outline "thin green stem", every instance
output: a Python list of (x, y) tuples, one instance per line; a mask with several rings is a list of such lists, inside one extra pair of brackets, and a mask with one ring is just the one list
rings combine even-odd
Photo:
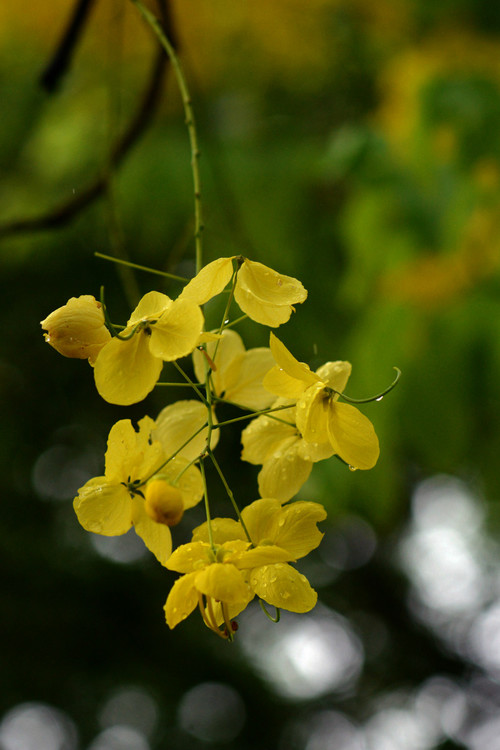
[(272, 622), (276, 623), (280, 621), (281, 613), (279, 608), (275, 606), (275, 617), (269, 614), (265, 605), (262, 599), (259, 599), (259, 603), (262, 609), (265, 614)]
[(228, 484), (218, 462), (217, 461), (212, 451), (209, 448), (208, 454), (222, 482), (240, 523), (246, 535), (248, 540), (251, 544), (253, 543), (238, 506), (234, 497), (233, 493)]
[(200, 271), (203, 264), (202, 241), (203, 224), (202, 219), (201, 190), (201, 183), (199, 169), (200, 152), (198, 147), (196, 127), (189, 89), (177, 54), (173, 46), (167, 37), (158, 19), (144, 6), (140, 0), (130, 0), (138, 9), (146, 23), (150, 26), (169, 58), (173, 68), (181, 95), (184, 109), (186, 125), (188, 130), (191, 152), (191, 165), (193, 178), (194, 194), (195, 239), (196, 273)]
[(396, 367), (392, 368), (396, 371), (397, 375), (393, 382), (385, 389), (381, 392), (371, 397), (363, 399), (355, 399), (348, 397), (344, 394), (332, 388), (328, 389), (333, 393), (337, 394), (337, 395), (348, 403), (357, 404), (369, 403), (374, 401), (378, 401), (382, 400), (384, 396), (390, 392), (397, 384), (402, 374), (400, 369)]
[[(292, 423), (274, 416), (273, 412), (291, 408), (290, 405), (287, 405), (254, 412), (214, 424), (212, 429), (218, 429), (221, 427), (241, 421), (251, 419), (263, 415), (269, 416), (271, 418), (291, 426), (296, 426)], [(245, 408), (240, 405), (227, 402), (223, 399), (216, 399), (219, 401), (225, 403), (229, 403), (240, 408)]]
[(186, 380), (186, 384), (193, 388), (196, 393), (202, 402), (206, 405), (208, 405), (208, 401), (206, 397), (202, 393), (198, 387), (198, 385), (192, 381), (184, 370), (180, 366), (177, 361), (172, 362), (178, 371), (184, 378)]
[(215, 547), (213, 539), (213, 535), (211, 521), (211, 516), (208, 495), (208, 490), (205, 471), (204, 461), (202, 459), (200, 462), (200, 472), (201, 472), (204, 490), (204, 500), (208, 534), (209, 542), (211, 549), (215, 554)]
[(130, 262), (130, 261), (98, 252), (94, 252), (94, 255), (99, 258), (123, 265), (134, 269), (143, 271), (162, 276), (167, 278), (185, 283), (189, 281), (187, 278), (166, 272), (157, 270), (149, 267)]
[(248, 314), (245, 314), (241, 316), (230, 322), (225, 325), (225, 328), (229, 328), (233, 327), (244, 320), (248, 318)]

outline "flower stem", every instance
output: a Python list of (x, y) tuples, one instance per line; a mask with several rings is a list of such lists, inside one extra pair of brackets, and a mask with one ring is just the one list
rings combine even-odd
[(112, 256), (107, 255), (99, 252), (94, 252), (94, 256), (106, 260), (138, 270), (140, 270), (165, 277), (174, 280), (180, 281), (186, 283), (190, 280), (187, 278), (141, 265), (133, 263), (127, 260)]
[(202, 234), (203, 230), (201, 198), (201, 185), (199, 169), (199, 163), (200, 152), (198, 147), (197, 134), (191, 98), (185, 77), (176, 51), (164, 32), (160, 23), (156, 17), (142, 4), (141, 0), (130, 0), (137, 8), (146, 22), (150, 27), (168, 56), (173, 68), (182, 99), (184, 109), (186, 126), (188, 130), (191, 152), (191, 165), (193, 178), (194, 194), (195, 239), (196, 273), (200, 271), (203, 265), (202, 252)]
[(252, 540), (245, 524), (240, 511), (233, 494), (217, 461), (212, 451), (210, 449), (208, 453), (213, 464), (225, 488), (227, 494), (232, 504), (239, 521), (247, 537), (248, 541), (252, 544)]

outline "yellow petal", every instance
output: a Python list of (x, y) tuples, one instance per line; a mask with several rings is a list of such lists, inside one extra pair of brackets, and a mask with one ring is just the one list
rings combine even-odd
[[(263, 415), (252, 420), (242, 432), (241, 437), (243, 448), (241, 459), (253, 464), (262, 464), (277, 453), (285, 453), (299, 438), (299, 433), (294, 424), (286, 424)], [(281, 420), (291, 416), (287, 409), (275, 413)]]
[(77, 298), (73, 297), (64, 306), (57, 309), (41, 322), (42, 328), (46, 330), (45, 339), (51, 346), (64, 356), (73, 358), (88, 359), (92, 365), (100, 351), (111, 339), (111, 335), (105, 326), (101, 304), (92, 295), (83, 295)]
[(220, 258), (204, 266), (198, 274), (185, 286), (178, 299), (183, 299), (191, 301), (198, 305), (202, 305), (222, 291), (230, 281), (233, 273), (233, 268), (232, 257)]
[[(137, 435), (129, 419), (123, 419), (115, 423), (108, 434), (107, 447), (105, 458), (105, 474), (109, 482), (115, 480), (118, 482), (127, 481), (130, 474), (128, 467), (131, 457), (135, 460), (135, 454), (137, 451)], [(142, 458), (142, 451), (140, 450)]]
[(319, 378), (327, 385), (337, 391), (343, 392), (346, 386), (348, 380), (351, 373), (352, 367), (350, 363), (345, 361), (336, 361), (332, 362), (328, 362), (321, 366), (316, 372)]
[(200, 308), (191, 301), (178, 299), (174, 301), (160, 317), (157, 323), (151, 326), (150, 350), (153, 355), (167, 361), (172, 361), (190, 354), (197, 345), (204, 322), (203, 315)]
[(188, 573), (200, 569), (206, 565), (210, 564), (211, 559), (210, 552), (210, 545), (202, 542), (194, 542), (182, 545), (176, 548), (168, 560), (166, 567), (180, 573)]
[(196, 606), (198, 602), (198, 595), (194, 586), (195, 572), (187, 575), (184, 575), (175, 582), (169, 594), (164, 608), (167, 624), (171, 630), (178, 624), (189, 616)]
[(152, 355), (149, 348), (149, 337), (145, 331), (141, 331), (126, 342), (115, 337), (101, 350), (95, 363), (94, 372), (96, 387), (102, 398), (113, 404), (128, 405), (141, 401), (151, 392), (159, 378), (163, 365), (162, 360)]
[(120, 535), (126, 533), (132, 525), (132, 507), (130, 495), (125, 487), (121, 484), (107, 482), (106, 477), (97, 477), (88, 481), (78, 492), (73, 504), (78, 520), (85, 530), (108, 536)]
[(335, 452), (330, 442), (314, 443), (309, 443), (302, 438), (298, 443), (297, 454), (303, 459), (314, 463), (330, 458)]
[[(240, 523), (233, 519), (223, 518), (215, 518), (211, 520), (212, 537), (214, 544), (222, 544), (227, 541), (236, 540), (247, 540)], [(192, 541), (199, 541), (207, 543), (209, 542), (208, 524), (205, 522), (193, 530)]]
[(281, 562), (287, 562), (294, 559), (292, 554), (287, 550), (275, 545), (264, 544), (248, 550), (240, 554), (233, 564), (240, 570), (251, 569), (265, 565)]
[(269, 497), (259, 499), (248, 505), (242, 511), (242, 517), (254, 544), (258, 544), (265, 539), (270, 540), (270, 535), (274, 527), (274, 519), (281, 509), (281, 504), (276, 498)]
[(297, 426), (305, 441), (309, 443), (321, 443), (330, 442), (330, 437), (328, 429), (330, 414), (330, 409), (333, 402), (333, 397), (325, 390), (325, 386), (321, 381), (308, 387), (304, 392), (297, 402), (296, 417)]
[(306, 555), (320, 544), (323, 534), (317, 529), (317, 523), (325, 519), (327, 515), (324, 506), (318, 503), (302, 501), (297, 501), (282, 507), (274, 519), (274, 527), (270, 533), (270, 538), (274, 544), (290, 552), (293, 559), (298, 559)]
[(298, 399), (303, 392), (306, 386), (303, 380), (297, 379), (290, 376), (280, 367), (274, 365), (266, 374), (263, 379), (263, 385), (265, 389), (276, 396), (294, 400)]
[(144, 295), (130, 316), (127, 326), (132, 327), (139, 322), (147, 320), (155, 321), (171, 306), (172, 300), (166, 295), (162, 293), (151, 291)]
[(379, 442), (373, 426), (369, 419), (362, 414), (358, 409), (351, 405), (337, 402), (331, 404), (328, 431), (330, 441), (336, 453), (347, 463), (354, 468), (361, 469), (371, 469), (376, 463), (379, 456)]
[[(226, 390), (227, 384), (227, 370), (233, 362), (245, 353), (245, 348), (241, 337), (234, 331), (230, 329), (225, 329), (218, 340), (207, 344), (206, 349), (208, 356), (215, 365), (215, 370), (212, 371), (212, 380), (216, 395), (219, 395)], [(204, 383), (205, 379), (206, 365), (208, 361), (202, 351), (196, 350), (193, 353), (193, 363), (196, 376), (199, 382)]]
[(264, 388), (263, 379), (267, 372), (273, 367), (274, 359), (269, 348), (263, 347), (257, 347), (249, 350), (242, 356), (234, 367), (228, 369), (225, 374), (224, 393), (226, 399), (250, 410), (258, 410), (268, 408), (274, 401), (274, 395)]
[(281, 341), (271, 332), (270, 335), (270, 348), (278, 367), (282, 369), (290, 377), (303, 382), (308, 386), (321, 380), (316, 374), (312, 372), (307, 364), (298, 361)]
[(305, 576), (301, 574), (293, 567), (284, 563), (265, 566), (251, 571), (250, 584), (255, 593), (266, 602), (276, 607), (299, 613), (309, 612), (315, 605), (317, 600), (317, 594), (311, 587)]
[(302, 459), (296, 451), (273, 456), (266, 460), (258, 476), (259, 493), (265, 497), (273, 497), (283, 503), (289, 500), (297, 494), (309, 477), (312, 469), (312, 462)]
[(307, 293), (300, 281), (294, 278), (278, 273), (262, 264), (245, 259), (238, 272), (237, 282), (235, 290), (235, 300), (242, 310), (251, 318), (257, 322), (274, 327), (280, 325), (288, 320), (293, 310), (293, 305), (305, 301)]
[(195, 575), (195, 585), (198, 591), (219, 601), (230, 604), (239, 604), (240, 602), (249, 601), (252, 597), (251, 591), (242, 574), (233, 564), (215, 563), (208, 566)]
[(139, 497), (134, 497), (134, 505), (133, 522), (136, 533), (141, 537), (147, 547), (155, 556), (162, 565), (166, 565), (172, 550), (172, 539), (170, 529), (167, 525), (154, 521), (146, 512), (144, 508), (144, 501)]
[[(199, 401), (191, 400), (182, 400), (169, 405), (162, 410), (158, 416), (152, 438), (161, 442), (167, 456), (172, 455), (184, 445), (179, 454), (189, 460), (193, 460), (202, 453), (205, 448), (209, 428), (205, 428), (198, 432), (207, 422), (207, 410), (204, 404)], [(214, 448), (217, 444), (219, 437), (219, 430), (213, 430), (211, 438), (211, 447)], [(190, 438), (197, 432), (199, 433), (191, 441)]]

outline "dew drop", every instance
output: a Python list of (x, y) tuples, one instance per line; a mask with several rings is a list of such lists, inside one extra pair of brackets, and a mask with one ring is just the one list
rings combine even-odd
[(224, 325), (228, 325), (230, 321), (231, 320), (227, 319), (224, 321)]
[(286, 591), (283, 591), (281, 594), (282, 599), (286, 599), (290, 598), (290, 592)]
[(284, 525), (285, 521), (284, 517), (283, 519), (282, 517), (278, 522), (278, 526), (281, 527)]
[(349, 466), (349, 470), (353, 472), (357, 470), (357, 467), (350, 465)]
[(278, 286), (282, 286), (282, 282), (283, 283), (281, 279), (282, 278), (278, 278), (276, 283), (277, 283)]
[(382, 401), (384, 397), (383, 396), (379, 396), (381, 397), (376, 398), (377, 403), (378, 402)]

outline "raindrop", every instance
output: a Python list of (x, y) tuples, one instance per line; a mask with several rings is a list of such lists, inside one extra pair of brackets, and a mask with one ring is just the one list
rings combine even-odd
[(349, 469), (352, 473), (353, 472), (357, 470), (357, 467), (350, 465), (349, 464)]
[(224, 321), (224, 325), (228, 325), (230, 321), (231, 320), (227, 319)]
[(376, 398), (377, 403), (378, 402), (382, 401), (384, 397), (383, 396), (379, 396), (381, 397)]

